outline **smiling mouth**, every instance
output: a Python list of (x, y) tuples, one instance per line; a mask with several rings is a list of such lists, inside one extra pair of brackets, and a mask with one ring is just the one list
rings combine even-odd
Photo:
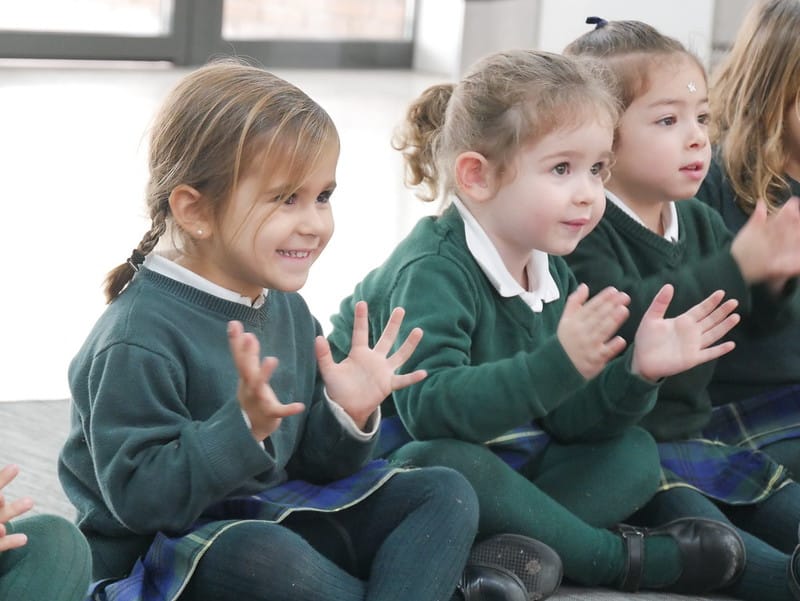
[(306, 258), (310, 256), (312, 252), (307, 251), (283, 250), (277, 250), (278, 254), (282, 256), (293, 258)]
[(681, 170), (686, 171), (701, 171), (703, 167), (703, 163), (692, 163), (681, 168)]

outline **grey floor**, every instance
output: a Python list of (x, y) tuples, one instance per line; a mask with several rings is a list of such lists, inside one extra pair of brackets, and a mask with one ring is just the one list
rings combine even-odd
[[(8, 500), (30, 495), (36, 501), (32, 513), (53, 513), (74, 519), (74, 510), (66, 498), (58, 482), (56, 470), (57, 455), (68, 431), (69, 409), (68, 400), (55, 401), (37, 401), (0, 403), (0, 424), (2, 428), (2, 447), (0, 451), (0, 465), (15, 463), (21, 467), (20, 475), (4, 491)], [(640, 593), (635, 595), (623, 595), (614, 591), (596, 589), (590, 590), (565, 586), (552, 599), (560, 601), (688, 601), (689, 597), (667, 594)], [(698, 601), (720, 600), (724, 597), (693, 597)]]

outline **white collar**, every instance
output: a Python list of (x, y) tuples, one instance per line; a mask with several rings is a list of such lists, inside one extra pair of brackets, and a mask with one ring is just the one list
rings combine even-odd
[[(679, 227), (676, 207), (674, 201), (670, 201), (662, 208), (662, 225), (664, 229), (664, 238), (673, 243), (679, 241)], [(605, 192), (606, 197), (630, 217), (644, 227), (646, 226), (636, 213), (629, 207), (625, 203), (622, 199), (606, 189)]]
[(263, 293), (254, 301), (250, 298), (218, 285), (190, 270), (161, 255), (150, 254), (145, 258), (144, 266), (151, 270), (164, 276), (225, 300), (241, 304), (257, 309), (261, 308), (265, 302), (268, 290), (264, 289)]
[(526, 268), (528, 277), (530, 290), (525, 290), (511, 275), (490, 238), (475, 218), (459, 199), (454, 196), (452, 201), (464, 221), (466, 242), (471, 254), (500, 295), (504, 297), (518, 296), (535, 312), (542, 312), (544, 303), (559, 299), (559, 290), (549, 270), (548, 254), (538, 250), (533, 250)]

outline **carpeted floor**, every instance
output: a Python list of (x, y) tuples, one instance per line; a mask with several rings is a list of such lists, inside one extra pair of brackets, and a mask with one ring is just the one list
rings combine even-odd
[[(0, 424), (2, 428), (0, 454), (0, 465), (14, 463), (20, 466), (20, 475), (3, 491), (8, 500), (30, 495), (36, 503), (31, 513), (55, 513), (74, 520), (75, 513), (58, 482), (56, 466), (57, 457), (69, 429), (69, 404), (67, 400), (0, 403)], [(723, 601), (724, 597), (691, 597), (643, 592), (633, 595), (625, 595), (614, 591), (595, 589), (590, 590), (563, 585), (558, 594), (550, 598), (556, 601)]]

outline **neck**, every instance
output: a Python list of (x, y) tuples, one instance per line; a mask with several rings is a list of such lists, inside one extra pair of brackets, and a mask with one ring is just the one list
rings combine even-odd
[(659, 235), (664, 235), (663, 215), (664, 203), (661, 201), (630, 201), (633, 196), (612, 187), (608, 185), (608, 190), (620, 199), (643, 223), (648, 229)]

